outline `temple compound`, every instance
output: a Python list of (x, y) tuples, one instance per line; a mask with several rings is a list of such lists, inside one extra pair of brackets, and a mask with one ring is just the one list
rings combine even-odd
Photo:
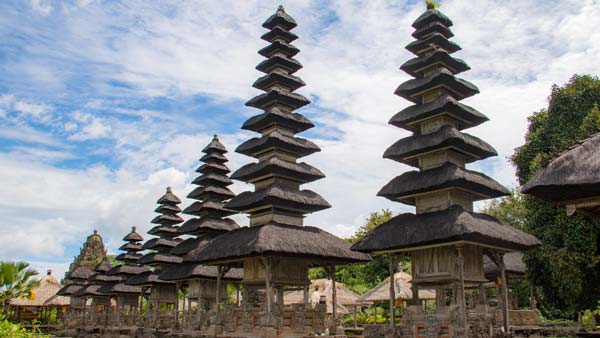
[(340, 327), (335, 307), (336, 302), (334, 293), (332, 321), (326, 322), (324, 303), (314, 308), (308, 304), (308, 292), (302, 304), (284, 305), (283, 296), (285, 290), (307, 288), (310, 283), (308, 276), (308, 267), (325, 267), (335, 282), (334, 266), (370, 260), (368, 255), (351, 251), (349, 243), (316, 227), (303, 226), (304, 214), (330, 208), (329, 204), (314, 191), (300, 189), (300, 185), (324, 178), (323, 172), (297, 159), (321, 150), (313, 142), (295, 135), (314, 126), (309, 119), (293, 111), (310, 103), (305, 97), (293, 92), (306, 84), (294, 74), (303, 67), (294, 57), (300, 51), (290, 43), (299, 37), (290, 31), (298, 25), (281, 7), (262, 24), (269, 31), (261, 37), (270, 44), (258, 52), (266, 58), (255, 68), (266, 74), (255, 81), (252, 86), (265, 92), (249, 100), (246, 105), (264, 111), (245, 122), (241, 128), (262, 134), (241, 144), (235, 151), (259, 160), (243, 166), (232, 174), (231, 178), (253, 184), (256, 191), (242, 193), (234, 197), (226, 204), (226, 208), (249, 214), (250, 226), (232, 230), (216, 237), (201, 249), (193, 251), (184, 256), (184, 261), (221, 267), (243, 267), (243, 294), (241, 307), (229, 307), (215, 314), (213, 333), (225, 337), (302, 337), (318, 334), (342, 335), (344, 331)]
[[(541, 244), (536, 238), (499, 221), (490, 216), (473, 212), (473, 202), (507, 195), (508, 191), (493, 179), (481, 173), (466, 169), (466, 164), (496, 155), (496, 151), (487, 143), (462, 131), (488, 121), (485, 116), (473, 108), (458, 102), (479, 92), (474, 85), (455, 76), (470, 69), (464, 61), (450, 56), (461, 48), (450, 40), (452, 21), (438, 10), (429, 7), (413, 24), (415, 41), (405, 47), (417, 56), (404, 63), (400, 68), (414, 78), (403, 83), (396, 89), (395, 94), (414, 103), (392, 117), (389, 123), (409, 131), (414, 135), (398, 140), (384, 152), (384, 157), (417, 168), (393, 179), (380, 190), (378, 195), (416, 208), (416, 214), (408, 213), (400, 214), (373, 230), (353, 246), (353, 250), (368, 253), (387, 254), (391, 257), (390, 272), (393, 277), (395, 255), (410, 255), (412, 267), (413, 302), (404, 311), (400, 324), (396, 325), (392, 314), (388, 336), (417, 337), (490, 337), (502, 330), (509, 331), (506, 283), (502, 286), (502, 324), (495, 321), (496, 309), (489, 306), (485, 299), (483, 258), (485, 254), (500, 267), (502, 281), (506, 280), (503, 255), (508, 252), (528, 250)], [(418, 300), (419, 289), (432, 289), (436, 291), (435, 310), (425, 309)], [(394, 288), (390, 288), (390, 309), (394, 307)], [(476, 301), (467, 308), (467, 294)]]

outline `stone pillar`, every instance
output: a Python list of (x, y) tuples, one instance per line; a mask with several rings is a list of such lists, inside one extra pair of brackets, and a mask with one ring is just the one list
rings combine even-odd
[(462, 328), (467, 329), (468, 325), (465, 294), (464, 283), (464, 262), (463, 249), (461, 246), (457, 246), (457, 260), (459, 272), (459, 284), (457, 290), (457, 299), (460, 312), (461, 326)]

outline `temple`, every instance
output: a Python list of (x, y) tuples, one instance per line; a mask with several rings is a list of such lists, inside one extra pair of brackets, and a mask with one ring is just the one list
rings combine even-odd
[[(417, 168), (394, 178), (379, 191), (378, 195), (416, 208), (416, 213), (403, 213), (374, 229), (352, 247), (356, 251), (391, 255), (390, 274), (394, 275), (394, 255), (409, 255), (411, 259), (413, 299), (402, 317), (400, 325), (396, 326), (393, 310), (389, 334), (416, 337), (425, 335), (462, 337), (483, 332), (487, 338), (502, 325), (505, 333), (509, 330), (507, 306), (503, 307), (503, 321), (501, 325), (494, 320), (496, 311), (485, 302), (483, 256), (487, 255), (499, 266), (504, 280), (503, 255), (508, 252), (528, 250), (541, 244), (536, 238), (499, 221), (490, 216), (473, 212), (473, 202), (507, 195), (508, 191), (493, 179), (479, 172), (467, 169), (466, 164), (494, 156), (497, 152), (484, 141), (462, 131), (488, 121), (486, 116), (459, 101), (479, 93), (476, 85), (455, 76), (470, 69), (465, 62), (450, 55), (461, 48), (449, 39), (454, 35), (449, 28), (454, 24), (449, 18), (431, 6), (411, 25), (415, 30), (412, 36), (416, 39), (405, 48), (417, 56), (403, 64), (400, 68), (414, 78), (399, 85), (394, 94), (414, 103), (392, 117), (388, 123), (414, 133), (389, 146), (383, 157)], [(436, 291), (436, 306), (433, 314), (426, 311), (417, 298), (421, 289), (432, 289)], [(476, 307), (466, 309), (466, 291), (477, 296)], [(394, 308), (394, 288), (390, 288), (390, 308)], [(503, 287), (503, 296), (506, 304), (507, 290)]]
[(173, 193), (171, 187), (166, 187), (166, 193), (157, 200), (158, 207), (154, 211), (160, 214), (150, 221), (156, 225), (147, 232), (151, 235), (158, 236), (148, 240), (141, 246), (142, 250), (150, 251), (138, 259), (137, 263), (150, 269), (145, 272), (128, 278), (126, 284), (141, 287), (143, 296), (148, 289), (150, 293), (147, 300), (147, 307), (143, 314), (144, 326), (142, 335), (147, 336), (166, 334), (175, 327), (177, 313), (178, 291), (174, 282), (162, 280), (160, 276), (162, 269), (181, 262), (181, 258), (170, 253), (171, 249), (182, 241), (177, 236), (178, 224), (184, 221), (179, 214), (181, 210), (178, 206), (182, 201)]
[[(226, 164), (228, 160), (225, 155), (228, 151), (215, 134), (212, 141), (201, 151), (205, 154), (200, 159), (201, 164), (196, 171), (200, 175), (191, 183), (198, 186), (186, 196), (195, 201), (183, 211), (195, 217), (188, 220), (177, 229), (177, 234), (190, 236), (171, 249), (169, 253), (181, 257), (195, 250), (201, 250), (209, 241), (223, 233), (239, 228), (237, 222), (225, 217), (236, 213), (224, 207), (225, 202), (235, 195), (228, 187), (233, 183), (227, 176), (230, 171)], [(182, 318), (177, 317), (175, 331), (191, 336), (207, 334), (211, 331), (215, 332), (220, 325), (214, 322), (218, 319), (216, 313), (221, 304), (227, 297), (226, 283), (236, 283), (242, 280), (242, 270), (237, 268), (207, 266), (200, 264), (187, 262), (166, 267), (160, 275), (160, 279), (176, 282), (177, 288), (186, 292), (182, 306)]]
[(64, 286), (72, 282), (72, 279), (77, 280), (77, 277), (71, 278), (73, 273), (80, 268), (85, 268), (90, 274), (96, 265), (106, 259), (106, 251), (103, 242), (102, 237), (99, 235), (97, 230), (93, 230), (93, 234), (89, 235), (80, 250), (80, 252), (74, 259), (65, 275), (63, 282)]
[(335, 291), (335, 265), (370, 260), (368, 255), (351, 251), (349, 243), (316, 227), (304, 226), (303, 221), (306, 214), (331, 207), (325, 199), (313, 191), (301, 189), (301, 185), (325, 177), (316, 167), (297, 160), (320, 150), (315, 143), (295, 135), (314, 126), (309, 119), (293, 111), (310, 103), (308, 99), (294, 91), (306, 84), (294, 74), (303, 67), (294, 57), (300, 50), (290, 43), (299, 37), (290, 31), (298, 25), (281, 7), (262, 24), (269, 31), (261, 37), (270, 44), (258, 52), (267, 59), (257, 65), (256, 69), (266, 74), (254, 82), (253, 87), (265, 92), (247, 101), (247, 106), (263, 110), (260, 114), (249, 118), (241, 128), (261, 134), (241, 144), (235, 151), (259, 160), (243, 166), (232, 174), (231, 178), (253, 184), (256, 190), (241, 193), (230, 200), (226, 208), (249, 214), (250, 226), (232, 230), (213, 239), (201, 250), (196, 250), (184, 256), (184, 261), (224, 267), (244, 267), (242, 305), (217, 314), (225, 325), (215, 328), (226, 336), (247, 335), (258, 337), (300, 337), (317, 334), (343, 334), (336, 315), (334, 290), (334, 307), (331, 321), (325, 323), (325, 306), (310, 307), (306, 296), (303, 304), (284, 305), (283, 296), (285, 289), (307, 289), (309, 285), (308, 268), (316, 266), (325, 267), (332, 277)]

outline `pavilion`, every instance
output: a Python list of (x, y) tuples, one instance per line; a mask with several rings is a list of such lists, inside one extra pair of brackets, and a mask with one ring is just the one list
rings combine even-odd
[[(484, 141), (462, 131), (486, 122), (488, 118), (473, 108), (458, 102), (479, 93), (478, 87), (455, 76), (471, 68), (463, 61), (450, 55), (462, 48), (450, 40), (453, 34), (450, 28), (454, 23), (446, 16), (428, 3), (428, 9), (411, 24), (415, 30), (412, 35), (416, 39), (405, 48), (417, 56), (401, 65), (401, 69), (414, 78), (399, 85), (394, 93), (414, 103), (392, 117), (389, 123), (414, 134), (399, 140), (385, 151), (384, 157), (418, 169), (404, 173), (393, 179), (380, 190), (378, 195), (416, 208), (416, 213), (403, 213), (372, 230), (352, 247), (356, 251), (390, 255), (390, 276), (395, 272), (395, 255), (407, 255), (411, 258), (413, 299), (402, 317), (401, 324), (396, 326), (393, 310), (388, 334), (417, 337), (426, 334), (460, 337), (483, 332), (487, 336), (493, 336), (495, 311), (485, 301), (483, 256), (487, 255), (499, 266), (504, 280), (505, 274), (503, 257), (506, 252), (528, 250), (541, 244), (536, 238), (486, 215), (473, 212), (473, 202), (507, 195), (508, 191), (493, 179), (479, 172), (466, 169), (466, 164), (498, 155), (493, 147)], [(434, 289), (436, 293), (435, 310), (432, 314), (421, 306), (418, 297), (420, 289)], [(467, 310), (465, 291), (478, 290), (477, 307)], [(509, 330), (508, 308), (503, 307), (503, 325), (505, 333)], [(390, 309), (395, 307), (395, 289), (390, 287)], [(506, 300), (507, 291), (503, 283), (502, 293)]]
[(70, 302), (69, 297), (56, 295), (59, 290), (63, 287), (58, 280), (52, 274), (52, 270), (48, 270), (46, 275), (39, 280), (39, 286), (32, 290), (32, 298), (17, 298), (9, 301), (9, 307), (13, 313), (14, 319), (20, 322), (25, 321), (38, 320), (43, 323), (47, 323), (52, 315), (59, 318), (66, 312)]
[(572, 215), (576, 212), (595, 218), (600, 218), (600, 175), (600, 158), (598, 151), (600, 144), (600, 133), (596, 133), (588, 138), (579, 142), (553, 159), (546, 167), (535, 174), (522, 188), (522, 193), (534, 196), (543, 200), (555, 203), (566, 208), (568, 215)]

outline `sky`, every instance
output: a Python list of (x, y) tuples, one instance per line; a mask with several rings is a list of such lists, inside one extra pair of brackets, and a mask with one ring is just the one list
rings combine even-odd
[[(97, 228), (109, 252), (114, 254), (132, 225), (144, 234), (151, 226), (156, 201), (170, 185), (186, 206), (202, 149), (216, 133), (229, 150), (229, 167), (234, 170), (254, 159), (232, 152), (241, 142), (256, 135), (239, 129), (244, 120), (260, 112), (243, 104), (259, 92), (250, 86), (261, 74), (253, 68), (263, 59), (255, 52), (264, 46), (262, 23), (281, 3), (298, 23), (296, 45), (302, 52), (296, 57), (305, 67), (297, 73), (308, 85), (298, 91), (310, 99), (312, 104), (299, 110), (317, 125), (301, 135), (316, 142), (323, 151), (302, 159), (323, 171), (328, 177), (304, 186), (325, 196), (333, 208), (309, 215), (304, 224), (318, 226), (341, 237), (350, 236), (372, 212), (387, 208), (396, 213), (412, 209), (376, 196), (377, 190), (394, 177), (411, 168), (381, 157), (387, 147), (409, 133), (386, 123), (390, 117), (410, 104), (392, 92), (410, 77), (397, 68), (413, 56), (403, 47), (412, 41), (410, 24), (424, 11), (424, 2), (392, 0), (338, 1), (281, 0), (193, 1), (80, 1), (10, 0), (0, 2), (0, 187), (0, 260), (26, 260), (42, 273), (49, 268), (61, 277), (87, 236)], [(528, 116), (546, 106), (552, 84), (564, 85), (574, 73), (597, 75), (600, 67), (600, 0), (555, 1), (523, 0), (490, 1), (442, 0), (440, 9), (453, 20), (454, 41), (464, 48), (454, 55), (465, 60), (473, 69), (459, 76), (477, 85), (482, 93), (463, 101), (490, 117), (490, 122), (466, 131), (483, 139), (496, 148), (499, 156), (469, 165), (469, 169), (480, 170), (510, 188), (516, 185), (514, 169), (507, 158), (524, 140)], [(253, 188), (238, 181), (232, 188), (237, 193)], [(240, 224), (248, 224), (243, 214), (234, 216)]]

